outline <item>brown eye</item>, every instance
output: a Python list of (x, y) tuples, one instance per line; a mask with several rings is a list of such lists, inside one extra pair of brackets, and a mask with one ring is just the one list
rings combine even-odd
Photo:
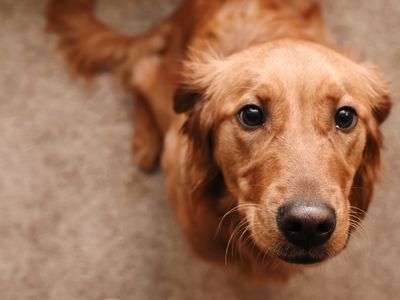
[(352, 129), (356, 126), (358, 119), (357, 115), (354, 109), (350, 107), (343, 107), (338, 109), (335, 115), (335, 119), (336, 127), (337, 128), (343, 131), (348, 131)]
[(249, 129), (255, 129), (261, 127), (265, 122), (265, 114), (263, 109), (255, 105), (245, 105), (239, 112), (237, 116), (238, 119), (241, 124), (245, 127)]

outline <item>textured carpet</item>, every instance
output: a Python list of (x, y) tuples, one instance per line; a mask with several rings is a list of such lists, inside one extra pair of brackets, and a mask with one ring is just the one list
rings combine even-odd
[[(62, 58), (55, 50), (55, 37), (44, 33), (44, 0), (17, 1), (13, 0), (0, 0), (0, 299), (132, 299), (136, 300), (159, 299), (273, 299), (356, 299), (371, 300), (400, 299), (400, 156), (400, 110), (397, 104), (384, 128), (387, 149), (384, 154), (386, 167), (364, 226), (365, 233), (356, 235), (345, 252), (327, 264), (298, 276), (284, 286), (262, 288), (248, 287), (228, 274), (193, 257), (175, 224), (164, 194), (162, 173), (146, 176), (135, 169), (130, 149), (131, 127), (131, 101), (114, 87), (109, 77), (103, 76), (89, 89), (80, 81), (72, 80), (65, 71)], [(346, 49), (351, 49), (363, 59), (379, 64), (392, 83), (393, 100), (398, 103), (400, 88), (400, 4), (397, 0), (378, 1), (348, 0), (322, 0), (328, 27)], [(144, 30), (172, 9), (174, 1), (102, 0), (98, 8), (99, 16), (121, 30), (134, 33)]]

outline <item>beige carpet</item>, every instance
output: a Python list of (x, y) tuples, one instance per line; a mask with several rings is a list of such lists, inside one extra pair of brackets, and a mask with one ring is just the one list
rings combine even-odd
[[(82, 82), (72, 80), (65, 71), (62, 58), (55, 50), (55, 37), (43, 34), (44, 20), (42, 15), (45, 0), (0, 0), (0, 299), (78, 299), (190, 299), (242, 299), (356, 299), (371, 300), (400, 299), (400, 198), (400, 106), (396, 105), (390, 118), (384, 127), (387, 149), (384, 154), (386, 169), (376, 193), (365, 228), (367, 233), (353, 238), (347, 251), (329, 263), (295, 278), (284, 287), (248, 288), (231, 276), (200, 261), (191, 255), (174, 222), (163, 192), (163, 179), (161, 173), (147, 177), (134, 168), (130, 149), (131, 125), (131, 101), (115, 89), (107, 75), (100, 78), (91, 89), (85, 88)], [(400, 90), (400, 1), (324, 0), (322, 2), (330, 29), (346, 48), (354, 50), (362, 58), (380, 64), (388, 78), (392, 79), (393, 100), (398, 103)], [(139, 32), (172, 9), (172, 1), (102, 0), (99, 7), (99, 15), (115, 27), (128, 32)]]

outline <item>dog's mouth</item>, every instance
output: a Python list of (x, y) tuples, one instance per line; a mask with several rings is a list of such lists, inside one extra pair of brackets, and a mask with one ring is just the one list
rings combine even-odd
[(278, 255), (279, 258), (286, 262), (293, 264), (303, 264), (303, 265), (319, 263), (325, 260), (326, 257), (315, 256), (308, 254), (304, 254), (306, 255), (292, 256), (282, 255)]
[[(293, 264), (306, 265), (317, 264), (326, 261), (340, 253), (346, 243), (341, 244), (346, 240), (342, 230), (343, 224), (336, 226), (337, 220), (336, 211), (330, 206), (324, 202), (297, 200), (288, 203), (280, 207), (276, 213), (276, 220), (270, 220), (266, 214), (256, 214), (251, 225), (251, 237), (260, 250), (287, 263)], [(276, 228), (265, 230), (275, 225)]]
[(326, 247), (321, 247), (306, 249), (300, 249), (289, 246), (281, 249), (276, 253), (279, 258), (284, 261), (293, 264), (303, 264), (303, 265), (320, 263), (328, 259), (330, 256), (325, 248)]

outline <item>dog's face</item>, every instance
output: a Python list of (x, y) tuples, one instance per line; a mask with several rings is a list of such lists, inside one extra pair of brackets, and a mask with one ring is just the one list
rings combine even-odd
[[(194, 81), (201, 93), (202, 100), (196, 102), (192, 108), (192, 132), (198, 130), (197, 136), (211, 135), (213, 159), (223, 175), (227, 190), (235, 197), (242, 218), (246, 219), (252, 240), (261, 249), (291, 263), (315, 263), (336, 255), (345, 247), (351, 229), (359, 219), (358, 211), (367, 209), (372, 190), (364, 185), (372, 185), (379, 162), (380, 133), (378, 127), (388, 113), (390, 105), (383, 82), (370, 70), (328, 49), (308, 43), (284, 41), (262, 45), (234, 55), (223, 61), (207, 64), (207, 71), (200, 65), (197, 72), (207, 72)], [(359, 193), (358, 189), (368, 189), (367, 193)]]

